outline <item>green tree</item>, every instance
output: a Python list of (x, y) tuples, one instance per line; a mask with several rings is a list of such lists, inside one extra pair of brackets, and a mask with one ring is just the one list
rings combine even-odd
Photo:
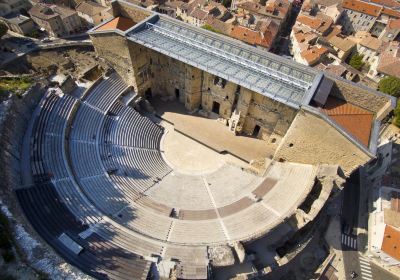
[(7, 33), (8, 29), (7, 25), (2, 21), (0, 21), (0, 39)]
[(398, 102), (396, 108), (394, 110), (394, 115), (393, 124), (397, 126), (398, 127), (400, 127), (400, 102)]
[(358, 70), (359, 70), (364, 66), (364, 62), (362, 61), (363, 57), (363, 55), (356, 53), (351, 58), (349, 64), (354, 68)]
[(212, 32), (219, 33), (221, 33), (216, 29), (211, 26), (212, 25), (206, 24), (200, 27), (202, 28)]
[(226, 8), (230, 8), (231, 4), (231, 0), (222, 0), (222, 5), (226, 7)]
[(379, 90), (383, 92), (391, 95), (396, 97), (400, 97), (400, 78), (395, 77), (391, 76), (388, 76), (380, 80), (378, 87)]

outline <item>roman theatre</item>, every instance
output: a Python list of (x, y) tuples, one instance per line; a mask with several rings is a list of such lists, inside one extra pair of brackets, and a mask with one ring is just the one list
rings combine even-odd
[(315, 218), (333, 193), (339, 191), (344, 177), (360, 166), (375, 158), (381, 122), (394, 107), (395, 100), (388, 96), (345, 80), (321, 73), (248, 45), (122, 1), (113, 1), (112, 6), (114, 18), (92, 29), (89, 33), (98, 56), (110, 65), (110, 69), (78, 98), (56, 89), (49, 89), (37, 108), (28, 131), (29, 141), (30, 180), (15, 191), (26, 216), (36, 230), (65, 260), (92, 276), (102, 279), (145, 279), (149, 277), (170, 277), (172, 273), (178, 279), (211, 279), (214, 268), (227, 267), (246, 262), (247, 248), (259, 240), (278, 235), (276, 246), (280, 245)]

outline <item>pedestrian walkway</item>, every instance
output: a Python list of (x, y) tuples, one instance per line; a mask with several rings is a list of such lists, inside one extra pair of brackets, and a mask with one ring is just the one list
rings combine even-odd
[(373, 279), (372, 274), (370, 263), (369, 259), (364, 257), (361, 254), (359, 258), (361, 271), (362, 277), (362, 279), (367, 280), (371, 280)]
[(350, 235), (343, 233), (341, 235), (341, 244), (348, 248), (351, 248), (357, 250), (357, 237), (355, 236)]

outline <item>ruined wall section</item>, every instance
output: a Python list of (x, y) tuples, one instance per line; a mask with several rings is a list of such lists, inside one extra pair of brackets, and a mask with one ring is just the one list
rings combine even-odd
[(136, 83), (133, 75), (133, 67), (131, 58), (128, 47), (128, 43), (125, 37), (113, 32), (103, 33), (91, 34), (92, 42), (98, 56), (105, 59), (117, 72), (124, 80), (128, 85), (135, 85)]
[(299, 111), (292, 124), (278, 148), (274, 156), (274, 160), (284, 160), (292, 162), (304, 163), (316, 165), (321, 164), (338, 164), (347, 176), (355, 169), (369, 161), (371, 157), (360, 149), (331, 125), (321, 118), (311, 113), (303, 111)]

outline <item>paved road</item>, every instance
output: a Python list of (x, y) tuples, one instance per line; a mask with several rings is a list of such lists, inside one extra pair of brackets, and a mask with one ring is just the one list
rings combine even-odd
[(372, 263), (371, 262), (371, 267), (373, 278), (375, 280), (399, 280), (400, 278), (400, 277), (398, 277), (376, 265)]
[(365, 264), (364, 260), (361, 261), (358, 249), (358, 244), (356, 232), (356, 229), (358, 225), (359, 197), (360, 191), (359, 176), (359, 172), (355, 171), (346, 182), (343, 192), (341, 216), (342, 216), (342, 225), (341, 240), (345, 270), (346, 279), (351, 279), (350, 275), (354, 270), (359, 276), (357, 279), (371, 280), (370, 273), (369, 262)]
[(360, 187), (359, 172), (355, 172), (347, 181), (343, 193), (342, 212), (341, 210), (342, 220), (342, 228), (341, 239), (343, 255), (343, 259), (345, 270), (346, 279), (351, 279), (350, 275), (352, 271), (356, 272), (359, 276), (355, 279), (370, 280), (399, 280), (400, 278), (395, 276), (389, 272), (374, 264), (366, 257), (360, 254), (359, 250), (362, 249), (358, 243), (361, 240), (357, 240), (357, 232), (356, 230), (360, 225), (358, 218), (359, 216), (359, 205), (361, 202), (361, 209), (365, 209), (364, 204), (367, 201), (360, 201)]

